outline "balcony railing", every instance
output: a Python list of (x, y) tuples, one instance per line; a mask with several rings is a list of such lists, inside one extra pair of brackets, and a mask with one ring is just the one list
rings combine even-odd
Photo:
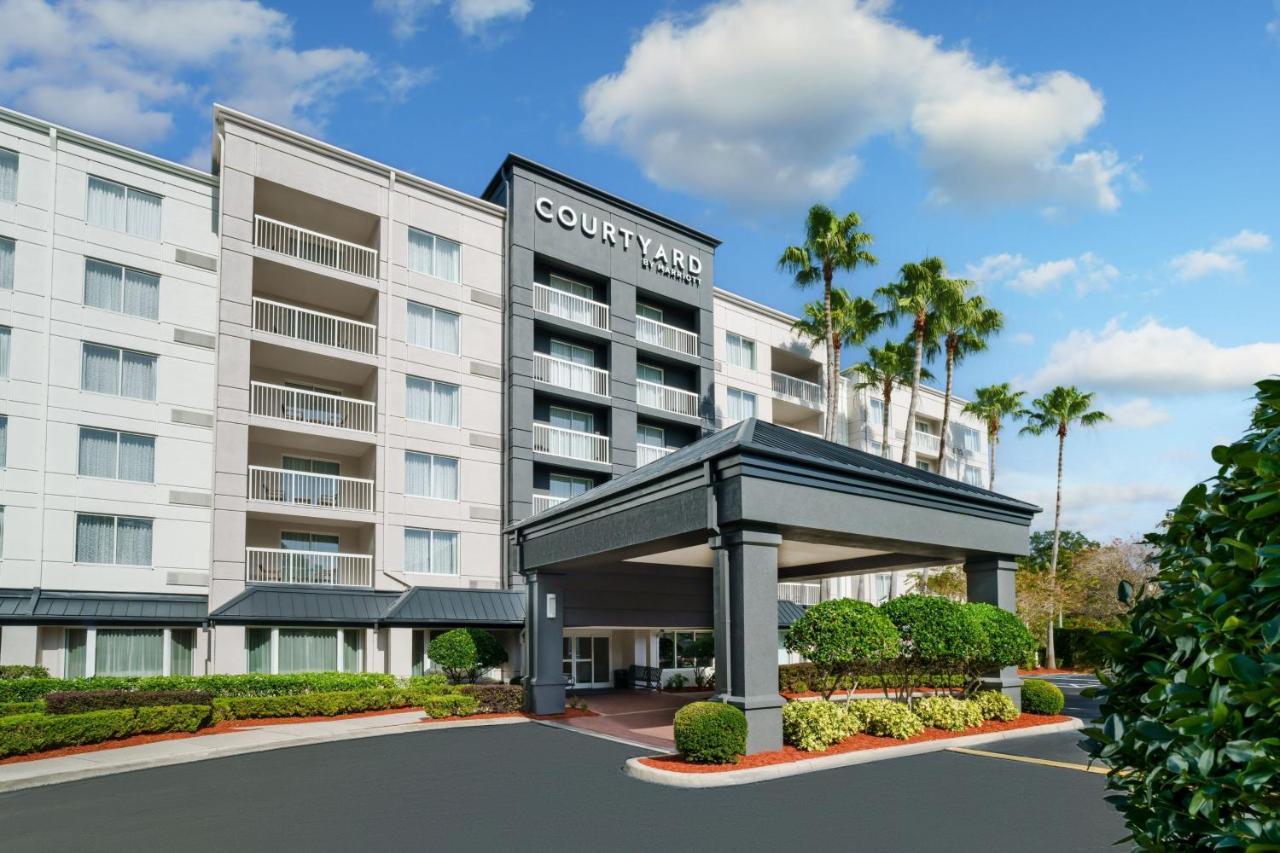
[(533, 426), (533, 451), (565, 458), (594, 462), (609, 463), (609, 437), (600, 435), (552, 426), (548, 424), (535, 422)]
[(698, 352), (698, 337), (695, 333), (645, 317), (636, 317), (636, 336), (637, 340), (684, 354), (697, 356)]
[(698, 417), (699, 396), (695, 393), (644, 380), (637, 380), (637, 403), (647, 407), (682, 415)]
[(306, 585), (367, 587), (372, 585), (372, 555), (248, 547), (246, 551), (246, 582), (251, 583), (273, 583)]
[(255, 245), (264, 249), (362, 277), (377, 278), (378, 274), (377, 252), (373, 249), (263, 216), (255, 215)]
[(374, 484), (371, 480), (249, 465), (249, 499), (279, 504), (371, 512), (374, 508)]
[(784, 582), (778, 584), (778, 598), (798, 604), (808, 606), (819, 603), (821, 599), (821, 585), (812, 583)]
[(252, 414), (291, 421), (370, 433), (375, 429), (375, 404), (371, 402), (273, 384), (253, 381), (251, 385), (251, 410)]
[[(939, 436), (916, 429), (914, 433), (913, 444), (914, 450), (918, 452), (937, 455), (940, 449), (940, 441)], [(905, 439), (905, 430), (896, 430), (897, 436), (901, 441)]]
[(550, 508), (568, 500), (568, 498), (536, 494), (532, 498), (532, 505), (534, 514), (540, 513)]
[(609, 397), (609, 374), (606, 370), (558, 358), (542, 353), (534, 353), (534, 379), (559, 387)]
[(822, 384), (800, 379), (790, 375), (777, 372), (772, 372), (772, 388), (775, 396), (813, 409), (821, 410), (825, 408), (825, 402)]
[(373, 355), (376, 348), (376, 326), (370, 324), (254, 296), (253, 303), (253, 321), (255, 330), (284, 336), (290, 338), (344, 350)]
[(673, 452), (673, 448), (642, 444), (637, 444), (637, 466), (642, 466), (655, 461)]
[(609, 305), (541, 284), (535, 283), (533, 287), (534, 310), (603, 330), (609, 330)]

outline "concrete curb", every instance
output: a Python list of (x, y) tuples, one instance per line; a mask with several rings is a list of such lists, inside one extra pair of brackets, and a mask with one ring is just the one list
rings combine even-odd
[(749, 784), (838, 768), (940, 751), (955, 747), (968, 747), (1021, 737), (1075, 731), (1084, 727), (1084, 721), (1077, 719), (1064, 722), (1008, 731), (963, 736), (833, 755), (762, 767), (707, 773), (687, 773), (660, 769), (642, 763), (640, 758), (627, 759), (622, 768), (624, 775), (646, 782), (680, 788), (714, 788)]
[[(419, 721), (351, 731), (333, 732), (311, 736), (281, 735), (279, 740), (210, 748), (204, 751), (169, 754), (107, 764), (54, 771), (40, 775), (14, 779), (0, 779), (0, 793), (8, 792), (134, 771), (288, 748), (387, 735), (460, 728), (529, 723), (529, 719), (517, 716), (425, 724)], [(196, 737), (157, 742), (181, 744), (185, 747), (200, 739)], [(271, 727), (259, 729), (247, 727), (227, 734), (246, 732), (261, 732)], [(26, 762), (13, 765), (0, 765), (0, 774), (8, 767), (23, 767)], [(110, 749), (86, 755), (100, 755)], [(210, 735), (215, 738), (223, 735)]]

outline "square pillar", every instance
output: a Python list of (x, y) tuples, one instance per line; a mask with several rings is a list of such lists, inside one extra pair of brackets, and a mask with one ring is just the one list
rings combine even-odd
[[(969, 558), (963, 567), (966, 575), (968, 601), (991, 604), (1016, 614), (1016, 596), (1015, 575), (1017, 564), (1013, 558)], [(1009, 697), (1021, 711), (1021, 691), (1022, 679), (1017, 675), (1017, 666), (1009, 666), (983, 675), (980, 690), (997, 690)]]
[(725, 530), (710, 543), (716, 554), (714, 580), (716, 667), (716, 701), (726, 702), (743, 710), (748, 721), (747, 754), (778, 750), (782, 748), (781, 706), (785, 703), (778, 691), (778, 663), (777, 644), (778, 622), (778, 549), (783, 538), (776, 530), (740, 528)]
[(524, 668), (527, 710), (535, 714), (558, 714), (564, 712), (566, 680), (563, 671), (564, 576), (546, 572), (525, 573), (527, 597), (526, 619), (527, 641), (526, 646), (527, 664)]

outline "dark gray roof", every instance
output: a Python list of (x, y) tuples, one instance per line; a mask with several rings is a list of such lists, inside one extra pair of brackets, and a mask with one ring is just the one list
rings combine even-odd
[(0, 589), (0, 618), (29, 615), (33, 593), (32, 589)]
[(198, 624), (205, 621), (207, 614), (207, 597), (202, 595), (91, 592), (37, 590), (0, 590), (0, 618), (27, 623), (68, 624), (128, 623), (133, 624)]
[(780, 599), (778, 602), (778, 612), (779, 628), (785, 628), (789, 627), (805, 613), (805, 607), (792, 601)]
[(250, 624), (259, 623), (283, 624), (338, 623), (351, 625), (376, 623), (401, 594), (369, 590), (282, 586), (250, 586), (210, 614), (210, 620), (216, 623)]
[(406, 592), (386, 613), (383, 621), (390, 624), (424, 624), (511, 626), (523, 625), (526, 595), (518, 590), (453, 589), (418, 587)]

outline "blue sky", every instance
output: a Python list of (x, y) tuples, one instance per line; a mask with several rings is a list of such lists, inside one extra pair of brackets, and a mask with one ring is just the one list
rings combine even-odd
[[(1005, 380), (1036, 393), (1057, 382), (1094, 390), (1116, 424), (1068, 438), (1065, 521), (1099, 537), (1142, 533), (1194, 482), (1212, 473), (1208, 447), (1238, 434), (1246, 423), (1250, 382), (1280, 370), (1280, 157), (1280, 5), (1262, 0), (1217, 4), (805, 1), (601, 4), (568, 0), (383, 0), (334, 4), (238, 0), (156, 3), (146, 0), (0, 0), (0, 20), (17, 23), (0, 34), (0, 103), (207, 168), (211, 102), (218, 99), (464, 191), (480, 192), (507, 150), (533, 157), (719, 236), (716, 284), (793, 312), (808, 298), (773, 269), (780, 249), (797, 238), (802, 212), (814, 200), (861, 212), (882, 263), (841, 282), (856, 294), (890, 281), (901, 264), (934, 253), (979, 286), (1006, 315), (1006, 330), (989, 350), (959, 368), (957, 391)], [(1008, 435), (1001, 447), (999, 488), (1051, 507), (1055, 444)]]

